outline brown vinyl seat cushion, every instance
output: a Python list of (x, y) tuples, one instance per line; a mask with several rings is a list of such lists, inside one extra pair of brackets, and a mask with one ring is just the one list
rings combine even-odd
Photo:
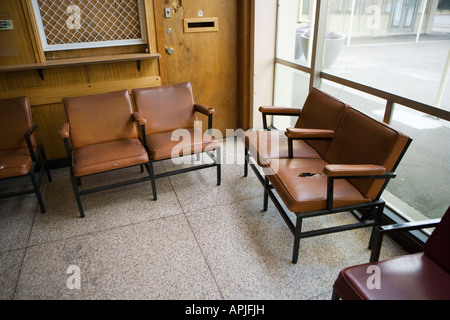
[(136, 126), (132, 118), (132, 106), (128, 90), (122, 90), (114, 92), (80, 97), (64, 98), (63, 102), (69, 126), (70, 133), (69, 137), (72, 148), (72, 160), (73, 172), (75, 176), (82, 176), (145, 163), (149, 161), (147, 152), (138, 137)]
[[(191, 150), (187, 153), (195, 153), (213, 149), (219, 146), (219, 142), (202, 130), (197, 124), (198, 119), (196, 113), (194, 100), (191, 83), (188, 82), (166, 86), (145, 88), (132, 90), (135, 103), (136, 109), (147, 121), (145, 128), (147, 144), (151, 156), (153, 160), (171, 159), (173, 148), (182, 148), (184, 151)], [(177, 135), (183, 135), (188, 133), (192, 139), (181, 138), (177, 139)], [(176, 155), (187, 155), (183, 152)]]
[[(323, 170), (328, 163), (321, 159), (294, 159), (278, 159), (270, 160), (270, 168), (274, 174), (267, 174), (267, 176), (288, 209), (293, 212), (303, 212), (327, 209), (327, 176), (323, 175)], [(342, 206), (367, 202), (370, 200), (364, 198), (358, 190), (349, 182), (343, 179), (335, 180), (334, 206)], [(306, 172), (316, 174), (313, 176), (301, 177), (299, 175)]]
[[(340, 122), (345, 111), (348, 107), (345, 103), (314, 87), (309, 94), (302, 108), (294, 128), (313, 129), (321, 129), (336, 130)], [(251, 154), (257, 160), (260, 165), (267, 165), (268, 159), (283, 158), (288, 158), (288, 141), (283, 132), (271, 130), (273, 131), (249, 131), (245, 132), (245, 143)], [(293, 152), (295, 158), (319, 158), (323, 157), (329, 145), (330, 140), (293, 140)], [(278, 148), (273, 148), (274, 142), (275, 142)], [(273, 141), (278, 137), (278, 141)]]
[[(325, 154), (323, 159), (273, 159), (269, 162), (272, 175), (268, 174), (269, 179), (290, 211), (297, 212), (302, 212), (326, 209), (327, 187), (327, 177), (324, 173), (325, 166), (329, 164), (352, 164), (375, 165), (383, 166), (387, 173), (391, 171), (402, 153), (408, 141), (408, 137), (352, 108), (347, 108), (342, 120)], [(337, 179), (334, 183), (334, 197), (333, 206), (336, 207), (369, 202), (375, 199), (382, 187), (384, 180), (364, 179), (355, 179), (351, 180)], [(304, 177), (298, 176), (303, 173), (313, 173), (316, 175)]]
[(30, 170), (32, 164), (32, 160), (28, 148), (18, 148), (20, 149), (4, 150), (0, 151), (0, 167), (4, 167), (0, 171), (0, 179), (7, 178), (29, 174), (28, 173)]
[(213, 150), (219, 146), (219, 143), (210, 135), (199, 128), (187, 128), (174, 133), (181, 135), (178, 137), (177, 135), (173, 135), (173, 131), (151, 134), (146, 136), (150, 154), (153, 160), (159, 160), (171, 158), (173, 156), (181, 156)]
[(148, 162), (148, 156), (146, 151), (141, 142), (137, 139), (123, 139), (121, 140), (108, 142), (87, 146), (73, 150), (72, 155), (73, 160), (72, 163), (74, 175), (78, 177), (127, 167), (137, 165)]
[[(27, 97), (16, 97), (18, 98), (4, 99), (0, 100), (0, 167), (4, 167), (0, 171), (0, 179), (24, 175), (28, 173), (32, 165), (32, 161), (24, 135), (33, 125), (32, 117)], [(30, 138), (32, 146), (36, 148), (37, 144), (34, 133)]]

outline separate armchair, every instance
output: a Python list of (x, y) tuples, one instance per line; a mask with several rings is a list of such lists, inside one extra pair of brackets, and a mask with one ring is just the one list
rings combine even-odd
[(44, 174), (46, 171), (49, 182), (52, 180), (50, 172), (47, 164), (43, 146), (36, 141), (35, 132), (37, 125), (33, 123), (28, 97), (18, 97), (16, 98), (0, 100), (0, 179), (3, 180), (22, 177), (26, 175), (30, 177), (33, 188), (19, 191), (0, 194), (0, 199), (24, 194), (35, 193), (42, 213), (46, 212), (40, 189), (41, 189)]
[[(191, 82), (172, 85), (131, 90), (134, 99), (137, 112), (143, 116), (147, 121), (141, 132), (142, 139), (146, 141), (146, 146), (152, 162), (195, 154), (205, 153), (214, 161), (210, 164), (202, 164), (188, 167), (161, 174), (155, 175), (155, 179), (172, 175), (213, 167), (217, 167), (217, 184), (220, 185), (221, 181), (220, 147), (218, 141), (213, 137), (211, 132), (214, 109), (203, 106), (194, 102)], [(198, 122), (197, 113), (201, 113), (208, 117), (208, 132), (204, 132)], [(153, 199), (157, 199), (156, 189), (154, 189)]]
[[(137, 126), (145, 127), (145, 119), (137, 113), (133, 112), (132, 105), (128, 90), (123, 90), (114, 92), (87, 96), (64, 98), (63, 103), (68, 123), (63, 124), (59, 134), (64, 141), (68, 157), (71, 161), (71, 180), (81, 218), (85, 217), (84, 210), (79, 196), (118, 187), (151, 180), (154, 188), (153, 171), (145, 146), (145, 136), (142, 141), (138, 137)], [(142, 172), (144, 165), (149, 176), (120, 182), (115, 184), (80, 191), (81, 178), (91, 175), (134, 166), (140, 166)]]
[[(319, 159), (323, 157), (346, 110), (348, 105), (336, 98), (314, 87), (310, 92), (302, 108), (277, 107), (273, 106), (269, 107), (265, 106), (258, 108), (262, 115), (264, 130), (255, 131), (249, 130), (245, 132), (245, 159), (244, 176), (248, 176), (248, 168), (250, 156), (257, 161), (258, 165), (263, 166), (267, 166), (269, 162), (276, 159), (295, 158), (312, 158)], [(275, 116), (297, 117), (294, 128), (288, 128), (286, 132), (277, 130), (270, 130), (267, 123), (267, 116)]]
[[(341, 299), (346, 300), (450, 300), (450, 206), (442, 218), (418, 222), (412, 222), (378, 227), (376, 235), (376, 246), (372, 249), (371, 262), (346, 268), (341, 271), (333, 286), (333, 300)], [(380, 261), (379, 257), (383, 236), (382, 235), (433, 227), (437, 226), (425, 244), (422, 252), (400, 256)], [(369, 277), (373, 277), (373, 281), (369, 281)], [(376, 276), (374, 272), (379, 272)]]

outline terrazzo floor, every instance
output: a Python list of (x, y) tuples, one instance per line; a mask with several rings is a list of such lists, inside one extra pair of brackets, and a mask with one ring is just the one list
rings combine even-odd
[[(251, 169), (248, 177), (243, 177), (243, 144), (238, 140), (228, 139), (223, 145), (222, 185), (216, 186), (216, 168), (186, 173), (157, 180), (158, 200), (153, 202), (151, 183), (144, 183), (81, 196), (87, 218), (80, 219), (71, 185), (68, 168), (52, 170), (53, 182), (43, 181), (43, 196), (47, 209), (47, 214), (41, 214), (34, 194), (0, 200), (0, 300), (60, 299), (237, 300), (330, 300), (332, 291), (332, 286), (340, 270), (349, 265), (367, 262), (371, 253), (367, 248), (370, 229), (362, 229), (301, 240), (299, 263), (291, 264), (293, 236), (270, 201), (268, 212), (262, 212), (263, 189)], [(84, 187), (141, 175), (139, 168), (135, 167), (82, 179)], [(304, 222), (304, 230), (338, 224), (354, 220), (350, 213), (341, 213), (336, 215), (309, 219)], [(404, 253), (402, 249), (388, 238), (383, 243), (382, 259)], [(155, 173), (167, 171), (188, 164), (175, 164), (169, 160), (156, 163)], [(28, 183), (26, 179), (13, 186), (10, 181), (0, 183), (0, 188), (19, 188)], [(194, 156), (182, 159), (195, 161)]]

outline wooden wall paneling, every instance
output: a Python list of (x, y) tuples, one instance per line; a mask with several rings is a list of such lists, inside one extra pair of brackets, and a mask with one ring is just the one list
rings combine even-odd
[(157, 52), (161, 54), (161, 58), (159, 60), (159, 73), (161, 77), (161, 81), (162, 85), (168, 85), (167, 65), (166, 60), (167, 60), (165, 47), (165, 32), (168, 32), (164, 28), (164, 11), (165, 3), (160, 0), (154, 0), (154, 10), (155, 26), (156, 40)]
[(67, 97), (78, 96), (102, 93), (125, 89), (141, 88), (153, 86), (160, 86), (160, 76), (155, 76), (153, 77), (145, 77), (133, 79), (122, 79), (118, 81), (107, 81), (95, 83), (84, 83), (69, 85), (58, 87), (45, 87), (33, 88), (19, 89), (15, 91), (10, 90), (10, 91), (0, 93), (0, 99), (21, 96), (28, 96), (32, 106), (39, 106), (48, 104), (59, 103), (61, 102), (62, 98)]
[(254, 32), (253, 28), (254, 22), (254, 0), (244, 0), (239, 1), (238, 16), (238, 31), (239, 35), (238, 54), (238, 65), (239, 69), (238, 78), (239, 116), (239, 127), (246, 131), (250, 126), (250, 109), (252, 106), (252, 100), (253, 96), (251, 88), (253, 88), (253, 62)]
[[(166, 47), (175, 49), (173, 55), (165, 54), (168, 82), (170, 84), (189, 81), (193, 84), (194, 97), (197, 102), (215, 108), (214, 127), (226, 135), (226, 129), (238, 129), (238, 108), (237, 91), (238, 67), (237, 58), (238, 54), (237, 6), (238, 0), (215, 1), (203, 0), (182, 1), (177, 9), (172, 11), (172, 17), (168, 19), (164, 18), (164, 6), (172, 6), (172, 0), (167, 3), (162, 0), (155, 0), (160, 5), (155, 7), (155, 14), (162, 22)], [(184, 18), (197, 18), (199, 9), (203, 11), (203, 17), (217, 17), (220, 25), (218, 32), (184, 33)], [(169, 28), (173, 31), (169, 34), (166, 32)]]
[(29, 30), (27, 26), (28, 17), (25, 17), (21, 1), (12, 1), (0, 0), (0, 13), (1, 19), (9, 19), (13, 21), (14, 30), (5, 30), (0, 32), (0, 65), (8, 65), (15, 64), (32, 63), (36, 62), (33, 46), (30, 40)]
[(36, 132), (36, 137), (39, 142), (43, 143), (45, 153), (48, 159), (56, 159), (63, 158), (67, 156), (62, 140), (59, 138), (58, 133), (62, 124), (67, 120), (61, 103), (57, 103), (40, 105), (31, 107), (33, 120), (38, 126)]
[(30, 41), (33, 47), (33, 51), (37, 62), (45, 62), (45, 54), (43, 50), (42, 43), (39, 34), (38, 27), (36, 22), (36, 18), (31, 1), (32, 0), (21, 0), (24, 13), (25, 17), (28, 17), (27, 21), (28, 21), (27, 25), (30, 37)]
[(146, 23), (146, 27), (148, 43), (149, 53), (158, 53), (157, 40), (156, 23), (155, 21), (154, 2), (153, 0), (145, 0), (144, 3), (145, 9)]

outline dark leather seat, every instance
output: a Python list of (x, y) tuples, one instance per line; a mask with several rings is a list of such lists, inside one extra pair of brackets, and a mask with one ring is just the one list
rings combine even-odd
[[(333, 286), (333, 299), (356, 300), (450, 300), (450, 207), (425, 244), (422, 252), (348, 267), (341, 271)], [(370, 276), (374, 267), (378, 269), (378, 286), (372, 285), (367, 285)], [(389, 232), (398, 232), (412, 229), (406, 224), (392, 227)], [(429, 227), (429, 222), (416, 226), (415, 229)]]
[(40, 207), (42, 213), (47, 212), (40, 191), (44, 172), (47, 171), (48, 180), (51, 181), (51, 175), (48, 168), (44, 151), (43, 146), (37, 143), (35, 132), (37, 125), (33, 123), (29, 101), (27, 97), (18, 97), (16, 98), (0, 100), (0, 179), (9, 179), (28, 175), (32, 181), (33, 188), (16, 192), (4, 193), (0, 194), (0, 198), (15, 196), (34, 192), (36, 194)]
[(85, 216), (79, 195), (95, 192), (122, 185), (122, 183), (89, 190), (79, 190), (80, 178), (85, 176), (133, 166), (145, 166), (150, 177), (129, 180), (127, 184), (149, 181), (153, 173), (149, 165), (149, 158), (143, 142), (139, 139), (136, 124), (144, 126), (145, 120), (138, 114), (133, 112), (132, 105), (128, 90), (121, 90), (115, 92), (86, 96), (64, 98), (63, 103), (67, 119), (60, 132), (60, 137), (64, 139), (69, 159), (71, 159), (71, 179), (81, 218)]
[[(137, 89), (133, 89), (132, 93), (135, 103), (136, 111), (146, 119), (146, 124), (143, 131), (150, 157), (150, 161), (157, 161), (195, 154), (206, 153), (213, 159), (213, 164), (203, 164), (168, 172), (154, 176), (157, 178), (182, 173), (189, 171), (213, 167), (217, 167), (217, 184), (221, 184), (220, 144), (216, 139), (202, 129), (198, 122), (197, 113), (200, 113), (208, 117), (208, 128), (212, 130), (212, 118), (215, 113), (214, 109), (195, 103), (191, 83), (187, 82), (173, 85)], [(156, 200), (156, 192), (153, 196)], [(216, 152), (215, 156), (212, 151)]]

